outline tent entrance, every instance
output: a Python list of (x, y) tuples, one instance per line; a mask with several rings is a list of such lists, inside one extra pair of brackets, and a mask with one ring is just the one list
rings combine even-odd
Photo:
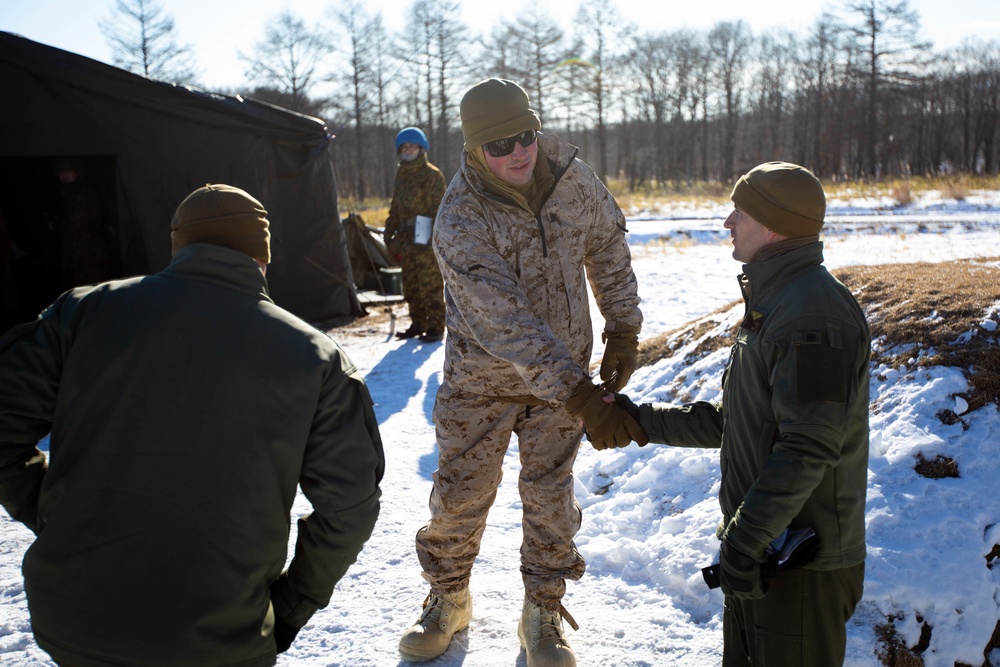
[(116, 159), (112, 156), (17, 156), (0, 158), (0, 305), (2, 309), (0, 332), (15, 324), (34, 319), (41, 310), (67, 289), (123, 276), (121, 245), (119, 235), (116, 189)]

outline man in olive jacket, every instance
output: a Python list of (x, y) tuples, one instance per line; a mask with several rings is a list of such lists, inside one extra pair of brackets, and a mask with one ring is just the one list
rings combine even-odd
[[(271, 666), (312, 614), (329, 602), (333, 589), (369, 538), (378, 514), (384, 455), (370, 395), (350, 360), (330, 337), (272, 303), (264, 273), (270, 258), (268, 223), (263, 205), (242, 190), (224, 185), (208, 185), (193, 192), (180, 204), (172, 222), (173, 260), (161, 273), (74, 289), (62, 295), (33, 322), (17, 326), (0, 339), (0, 503), (37, 535), (23, 562), (26, 595), (35, 639), (59, 664), (76, 666)], [(314, 512), (300, 519), (294, 557), (286, 569), (291, 507), (299, 484)], [(49, 432), (49, 461), (35, 445)]]
[[(818, 236), (824, 222), (826, 203), (822, 185), (808, 169), (781, 161), (758, 166), (739, 179), (731, 195), (736, 207), (724, 224), (733, 237), (734, 258), (744, 263), (740, 284), (747, 307), (724, 376), (721, 404), (700, 402), (683, 406), (635, 405), (620, 395), (618, 401), (635, 412), (650, 441), (680, 446), (721, 448), (721, 579), (725, 598), (723, 667), (751, 665), (842, 665), (845, 655), (846, 625), (862, 595), (865, 554), (865, 506), (869, 436), (868, 432), (870, 331), (856, 298), (823, 267), (823, 246)], [(809, 527), (818, 533), (818, 553), (806, 568), (765, 576), (768, 546), (786, 530)]]

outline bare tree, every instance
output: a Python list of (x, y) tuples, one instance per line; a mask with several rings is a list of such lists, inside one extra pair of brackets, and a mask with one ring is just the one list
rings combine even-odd
[(693, 126), (695, 119), (693, 106), (697, 90), (698, 64), (705, 61), (704, 41), (700, 35), (691, 30), (684, 29), (670, 34), (668, 38), (668, 44), (674, 84), (671, 101), (675, 139), (675, 150), (665, 157), (672, 162), (671, 177), (692, 179), (693, 175), (693, 164), (695, 148)]
[(862, 172), (872, 176), (885, 170), (887, 155), (886, 144), (891, 131), (892, 120), (886, 117), (890, 94), (913, 81), (921, 65), (920, 58), (930, 45), (918, 39), (919, 15), (909, 7), (909, 0), (848, 0), (846, 8), (857, 19), (849, 28), (858, 48), (865, 56), (861, 63), (865, 69), (865, 111), (860, 142), (863, 149)]
[(152, 79), (183, 84), (194, 84), (196, 80), (191, 47), (178, 45), (175, 39), (175, 25), (173, 20), (155, 0), (115, 0), (110, 16), (98, 21), (98, 26), (111, 48), (114, 65)]
[(523, 63), (520, 57), (520, 44), (518, 27), (516, 23), (502, 21), (491, 28), (488, 34), (481, 38), (481, 60), (479, 67), (484, 79), (492, 77), (515, 81), (519, 81), (525, 79), (527, 75), (523, 68)]
[[(917, 17), (904, 0), (842, 0), (852, 21), (825, 12), (806, 35), (772, 32), (756, 39), (742, 21), (718, 23), (711, 30), (650, 33), (620, 25), (609, 0), (594, 0), (578, 12), (569, 40), (546, 14), (528, 5), (515, 21), (493, 23), (484, 39), (467, 34), (455, 0), (411, 0), (405, 33), (388, 36), (379, 16), (369, 17), (362, 0), (335, 0), (336, 40), (287, 12), (271, 25), (249, 62), (254, 97), (335, 122), (341, 150), (336, 153), (341, 184), (361, 196), (389, 193), (394, 162), (391, 150), (384, 150), (400, 127), (417, 124), (429, 135), (437, 163), (447, 175), (456, 169), (460, 152), (449, 149), (459, 135), (456, 104), (470, 83), (493, 75), (516, 81), (526, 89), (546, 128), (563, 134), (604, 179), (622, 171), (633, 185), (645, 179), (667, 182), (684, 178), (727, 182), (753, 161), (787, 156), (824, 176), (897, 175), (955, 168), (991, 173), (1000, 169), (1000, 77), (997, 44), (978, 44), (938, 57), (934, 68), (921, 61), (927, 47), (917, 37)], [(315, 90), (332, 82), (337, 84), (338, 95), (326, 101)], [(326, 64), (335, 42), (342, 57), (336, 70)], [(144, 0), (146, 22), (160, 17), (152, 0)]]
[(836, 123), (840, 122), (838, 110), (833, 107), (831, 92), (835, 84), (837, 56), (842, 28), (830, 12), (824, 12), (815, 22), (804, 44), (803, 55), (797, 62), (799, 101), (798, 113), (799, 119), (798, 127), (802, 128), (798, 143), (802, 146), (800, 161), (808, 163), (817, 175), (828, 175), (836, 171), (838, 166), (827, 149), (829, 141), (839, 133), (835, 130), (827, 130), (827, 118)]
[(304, 21), (286, 10), (267, 26), (264, 39), (256, 44), (251, 56), (239, 52), (239, 58), (247, 64), (246, 76), (249, 82), (260, 90), (271, 89), (278, 92), (285, 102), (284, 106), (300, 113), (315, 114), (325, 105), (325, 101), (311, 99), (321, 66), (333, 50), (331, 42), (323, 29), (309, 30)]
[(377, 52), (374, 47), (384, 41), (385, 32), (380, 13), (373, 18), (368, 15), (361, 0), (345, 0), (342, 5), (331, 12), (342, 36), (338, 42), (344, 45), (346, 65), (341, 74), (334, 74), (331, 80), (350, 91), (350, 118), (354, 128), (353, 136), (355, 193), (359, 198), (364, 198), (368, 193), (367, 181), (374, 177), (376, 171), (365, 167), (375, 157), (386, 153), (385, 136), (372, 136), (370, 141), (366, 141), (366, 125), (375, 114), (370, 113), (370, 100), (379, 99), (382, 93), (376, 80)]
[(717, 23), (711, 31), (708, 38), (711, 53), (715, 54), (713, 69), (714, 81), (721, 91), (724, 115), (723, 124), (723, 140), (721, 150), (721, 180), (729, 182), (735, 175), (734, 164), (736, 148), (736, 140), (742, 105), (742, 97), (745, 85), (744, 76), (752, 40), (749, 26), (742, 20)]
[[(542, 121), (546, 129), (561, 131), (566, 139), (572, 142), (578, 142), (577, 135), (584, 136), (586, 128), (593, 124), (595, 116), (591, 113), (589, 104), (581, 105), (581, 99), (591, 87), (596, 75), (596, 65), (586, 59), (573, 55), (559, 62), (552, 71), (552, 85), (546, 93), (546, 116)], [(571, 54), (583, 53), (582, 43), (577, 39), (568, 46), (567, 52)]]
[(434, 105), (435, 98), (434, 89), (434, 50), (438, 20), (435, 0), (416, 0), (410, 9), (409, 18), (410, 34), (416, 37), (413, 66), (417, 69), (413, 88), (415, 99), (419, 101), (417, 115), (429, 134), (434, 125), (436, 116)]
[(764, 33), (758, 41), (756, 77), (750, 88), (756, 92), (754, 119), (757, 123), (753, 133), (755, 140), (753, 161), (757, 162), (775, 159), (787, 159), (791, 146), (790, 133), (790, 95), (792, 90), (793, 58), (799, 46), (795, 35), (783, 30)]
[(973, 173), (995, 173), (998, 169), (998, 149), (997, 140), (1000, 133), (1000, 42), (995, 41), (987, 42), (975, 39), (967, 39), (957, 50), (953, 58), (954, 65), (953, 86), (957, 90), (960, 125), (962, 168)]
[(415, 0), (409, 12), (409, 36), (416, 41), (413, 61), (417, 73), (414, 89), (426, 116), (426, 130), (432, 134), (432, 142), (436, 147), (438, 158), (449, 161), (444, 170), (449, 172), (452, 153), (450, 146), (454, 99), (460, 95), (460, 89), (466, 82), (466, 46), (469, 41), (468, 30), (458, 19), (460, 7), (456, 0)]
[(443, 158), (449, 158), (453, 155), (450, 129), (456, 115), (453, 111), (453, 100), (457, 99), (459, 89), (463, 84), (466, 77), (465, 73), (468, 62), (465, 55), (466, 51), (463, 45), (468, 41), (468, 30), (458, 19), (460, 6), (457, 0), (438, 2), (439, 11), (435, 41), (438, 105), (439, 112), (436, 133), (437, 154)]
[[(367, 35), (368, 68), (368, 78), (374, 97), (368, 100), (369, 117), (379, 133), (390, 139), (390, 117), (397, 104), (390, 105), (390, 86), (392, 79), (390, 51), (390, 39), (385, 29), (380, 13), (373, 20), (370, 30)], [(394, 177), (393, 167), (396, 159), (388, 160), (389, 152), (380, 152), (377, 160), (380, 185), (380, 192), (385, 196), (391, 194)]]
[(546, 121), (546, 98), (554, 79), (554, 68), (567, 57), (563, 31), (558, 26), (547, 14), (526, 10), (517, 21), (503, 23), (502, 38), (495, 40), (495, 44), (502, 49), (495, 55), (502, 55), (511, 78), (524, 88), (528, 94), (532, 105), (544, 122)]
[(608, 0), (594, 0), (580, 6), (575, 23), (581, 27), (578, 36), (586, 49), (589, 62), (593, 64), (593, 69), (588, 71), (592, 76), (588, 86), (584, 87), (583, 92), (592, 106), (598, 145), (598, 154), (596, 170), (600, 178), (606, 182), (608, 175), (608, 145), (607, 113), (610, 108), (609, 91), (610, 80), (605, 79), (612, 67), (621, 30), (618, 14)]
[(627, 147), (626, 169), (630, 175), (630, 188), (651, 177), (661, 182), (665, 180), (669, 159), (667, 152), (668, 132), (666, 126), (671, 107), (671, 99), (675, 94), (674, 68), (668, 43), (669, 35), (662, 33), (639, 36), (623, 60), (622, 72), (631, 78), (630, 94), (636, 103), (633, 111), (649, 129), (632, 134), (634, 144)]

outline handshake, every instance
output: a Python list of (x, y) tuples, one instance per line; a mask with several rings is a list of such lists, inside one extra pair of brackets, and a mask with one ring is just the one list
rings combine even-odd
[(626, 397), (611, 393), (588, 379), (578, 385), (565, 405), (568, 412), (582, 421), (588, 439), (596, 450), (626, 447), (633, 441), (644, 447), (650, 441), (639, 423), (637, 407)]
[(565, 405), (568, 412), (583, 422), (587, 438), (597, 450), (626, 447), (634, 440), (641, 446), (648, 444), (649, 439), (640, 425), (638, 408), (626, 397), (614, 394), (623, 388), (636, 368), (639, 326), (616, 324), (613, 331), (605, 331), (601, 336), (606, 345), (600, 369), (601, 385), (595, 385), (589, 378), (578, 385)]

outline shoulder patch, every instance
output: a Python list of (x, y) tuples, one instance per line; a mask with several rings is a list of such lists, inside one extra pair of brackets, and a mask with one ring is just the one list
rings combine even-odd
[(758, 333), (762, 327), (767, 315), (765, 312), (757, 308), (750, 308), (740, 325), (740, 328), (753, 333)]

